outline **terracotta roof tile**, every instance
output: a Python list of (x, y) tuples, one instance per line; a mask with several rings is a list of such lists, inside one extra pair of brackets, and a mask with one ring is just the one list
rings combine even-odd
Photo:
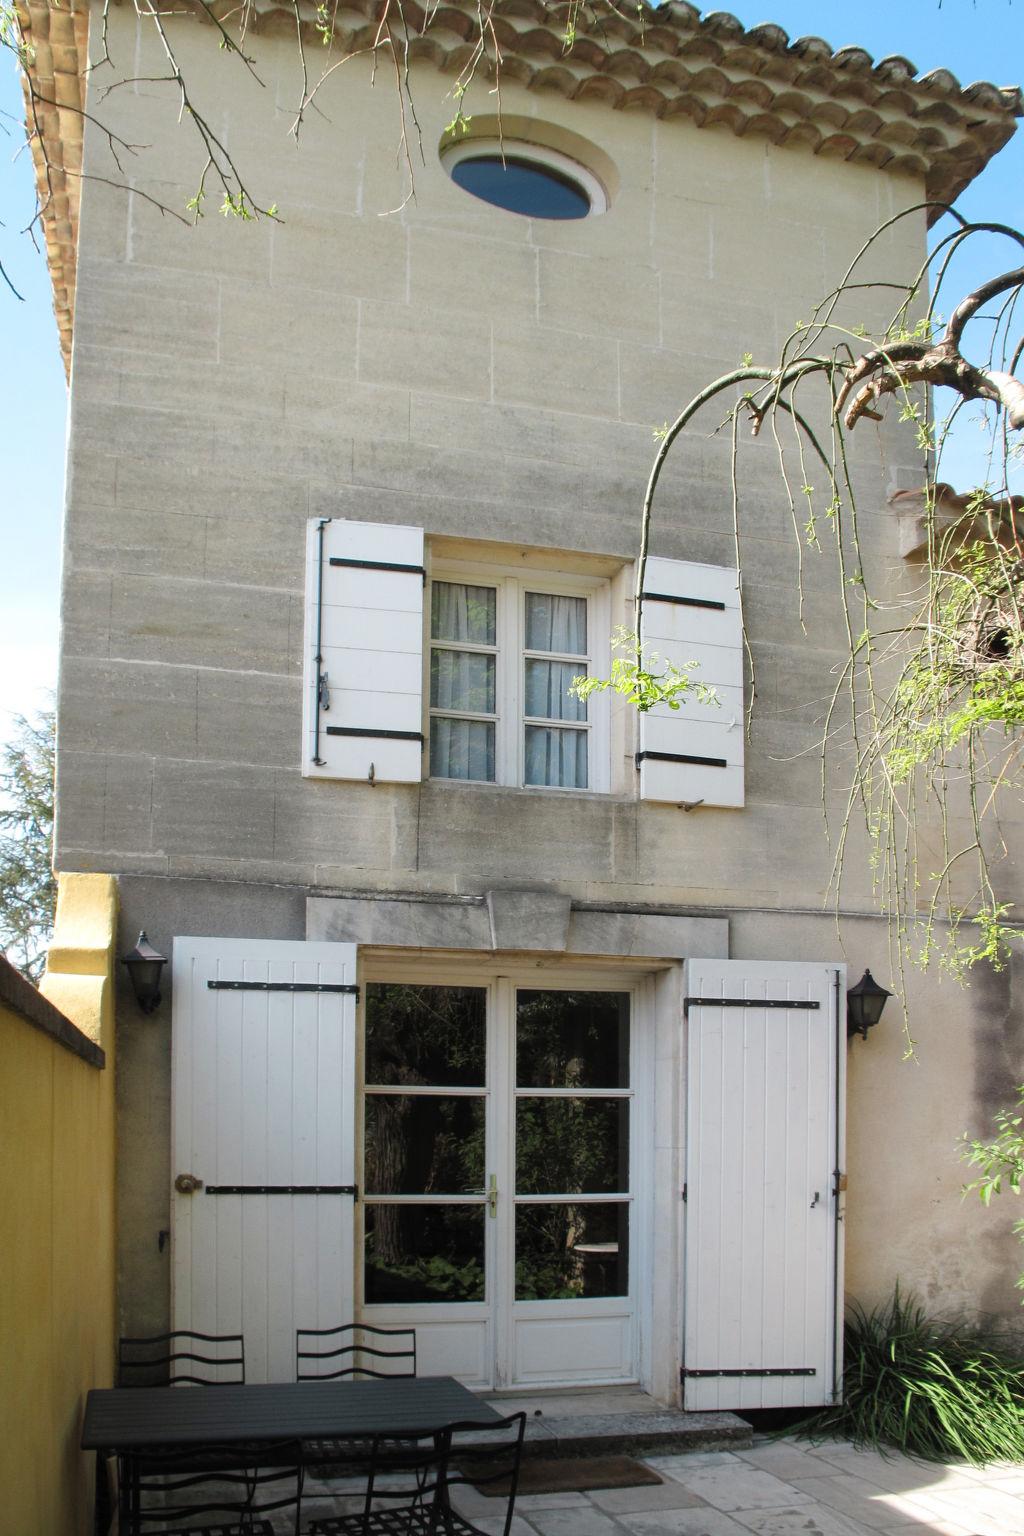
[[(912, 61), (894, 54), (876, 62), (862, 47), (833, 48), (818, 36), (790, 38), (783, 28), (767, 22), (748, 29), (728, 11), (701, 13), (683, 0), (629, 16), (611, 13), (567, 51), (557, 8), (539, 0), (499, 0), (495, 24), (506, 76), (537, 90), (555, 90), (569, 99), (601, 97), (618, 109), (644, 110), (660, 117), (687, 116), (699, 126), (723, 125), (738, 135), (762, 135), (777, 143), (804, 145), (813, 153), (864, 162), (921, 176), (928, 199), (951, 203), (1011, 136), (1024, 107), (1020, 89), (978, 82), (963, 88), (950, 70), (936, 69), (918, 79)], [(64, 361), (69, 362), (74, 309), (76, 241), (80, 186), (83, 72), (86, 59), (87, 0), (16, 0), (27, 42), (34, 51), (31, 77), (46, 102), (38, 111), (40, 137), (32, 146)], [(477, 13), (476, 0), (447, 0), (437, 7), (405, 0), (404, 20), (416, 37), (411, 52), (450, 73), (462, 68)], [(338, 19), (337, 46), (344, 52), (372, 43), (380, 0), (346, 0)], [(272, 33), (295, 26), (292, 0), (252, 0), (250, 29)], [(161, 10), (177, 9), (203, 18), (203, 10), (189, 0), (171, 0)], [(313, 37), (314, 9), (308, 0), (297, 0)]]

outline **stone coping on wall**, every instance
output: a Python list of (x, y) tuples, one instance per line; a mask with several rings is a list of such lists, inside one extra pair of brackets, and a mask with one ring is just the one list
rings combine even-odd
[(91, 1066), (101, 1069), (105, 1066), (105, 1053), (50, 1002), (4, 957), (0, 954), (0, 1006), (4, 1006)]
[[(915, 64), (895, 54), (877, 61), (857, 46), (836, 49), (816, 35), (791, 39), (782, 27), (767, 23), (747, 29), (727, 11), (701, 12), (681, 0), (654, 9), (644, 3), (628, 13), (608, 10), (590, 30), (581, 24), (571, 48), (565, 44), (566, 7), (537, 0), (492, 0), (490, 56), (478, 73), (493, 80), (495, 49), (500, 55), (500, 77), (536, 91), (553, 91), (569, 99), (601, 99), (617, 110), (641, 110), (662, 118), (683, 117), (702, 127), (712, 127), (920, 178), (926, 198), (938, 205), (952, 202), (1011, 136), (1024, 105), (1020, 88), (979, 82), (963, 87), (953, 73), (939, 68), (918, 78)], [(37, 94), (32, 148), (64, 364), (69, 367), (73, 321), (89, 0), (16, 0)], [(476, 0), (404, 1), (401, 14), (411, 56), (456, 76), (470, 64), (480, 17)], [(295, 35), (296, 13), (314, 43), (318, 12), (309, 0), (252, 0), (247, 12), (251, 31)], [(380, 0), (343, 0), (335, 19), (339, 55), (372, 48), (380, 23)], [(233, 0), (168, 0), (160, 14), (178, 10), (208, 21), (213, 15), (236, 16)]]

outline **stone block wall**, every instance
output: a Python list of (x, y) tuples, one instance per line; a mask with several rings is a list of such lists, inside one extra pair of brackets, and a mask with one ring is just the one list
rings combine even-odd
[[(828, 880), (814, 748), (845, 640), (834, 557), (804, 552), (805, 636), (796, 610), (797, 547), (771, 435), (742, 447), (741, 567), (755, 678), (746, 810), (682, 813), (623, 795), (551, 794), (445, 783), (399, 786), (312, 782), (300, 775), (304, 524), (319, 515), (416, 524), (437, 535), (558, 551), (632, 562), (654, 435), (688, 395), (749, 352), (770, 359), (880, 219), (920, 198), (914, 181), (674, 120), (502, 85), (504, 118), (581, 136), (612, 164), (615, 190), (609, 212), (571, 223), (521, 219), (471, 199), (450, 181), (438, 158), (451, 82), (423, 64), (412, 71), (426, 163), (415, 163), (415, 197), (404, 203), (394, 90), (354, 60), (294, 146), (287, 137), (294, 57), (285, 39), (251, 39), (263, 91), (193, 21), (174, 19), (175, 43), (262, 200), (279, 204), (282, 221), (242, 225), (209, 211), (194, 231), (98, 181), (85, 184), (71, 414), (60, 719), (58, 861), (61, 868), (286, 882), (297, 886), (477, 890), (500, 881), (555, 882), (581, 896), (768, 905), (820, 900)], [(677, 446), (660, 493), (652, 549), (668, 557), (723, 564), (736, 562), (727, 442), (707, 435), (721, 417), (714, 412)], [(153, 145), (138, 158), (138, 187), (178, 209), (195, 188), (202, 158), (166, 87), (142, 82), (108, 97), (104, 112), (128, 141)], [(885, 495), (915, 477), (909, 444), (865, 429), (856, 468), (863, 489), (861, 527), (872, 575), (901, 574)], [(109, 16), (112, 56), (141, 76), (158, 71), (127, 12)], [(923, 230), (911, 220), (887, 252), (906, 271), (917, 265)], [(90, 130), (85, 153), (94, 174), (110, 171), (104, 142)], [(850, 899), (867, 900), (866, 875)]]

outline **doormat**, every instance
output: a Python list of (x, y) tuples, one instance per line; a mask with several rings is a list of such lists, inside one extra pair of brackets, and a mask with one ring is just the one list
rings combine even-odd
[[(663, 1480), (658, 1473), (632, 1458), (621, 1454), (586, 1458), (528, 1458), (521, 1463), (517, 1491), (520, 1495), (554, 1493), (661, 1484)], [(478, 1486), (478, 1492), (490, 1497), (507, 1497), (509, 1489), (508, 1478)], [(473, 1469), (471, 1462), (462, 1469), (472, 1481)]]

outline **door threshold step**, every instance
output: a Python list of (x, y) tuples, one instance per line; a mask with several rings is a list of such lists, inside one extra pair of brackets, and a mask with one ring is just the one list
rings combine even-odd
[[(527, 1419), (524, 1454), (548, 1457), (589, 1456), (608, 1453), (627, 1455), (677, 1454), (718, 1449), (746, 1449), (752, 1445), (753, 1432), (749, 1424), (731, 1412), (690, 1412), (667, 1408), (630, 1413), (574, 1414), (547, 1415), (535, 1411)], [(515, 1402), (506, 1398), (491, 1400), (493, 1406), (503, 1413), (515, 1412)]]

